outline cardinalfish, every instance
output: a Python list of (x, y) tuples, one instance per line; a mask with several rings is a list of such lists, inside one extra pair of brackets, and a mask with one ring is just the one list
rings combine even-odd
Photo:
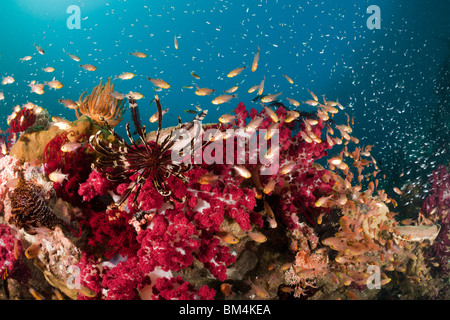
[(72, 54), (67, 53), (68, 56), (73, 60), (78, 62), (82, 60), (77, 56)]
[(61, 146), (61, 151), (66, 153), (73, 152), (82, 147), (86, 144), (85, 143), (75, 142), (68, 142)]
[(215, 235), (225, 242), (229, 244), (236, 244), (239, 242), (239, 238), (238, 238), (230, 232), (220, 231), (221, 232), (216, 232)]
[(289, 123), (299, 118), (300, 117), (300, 113), (294, 110), (289, 110), (286, 115), (284, 122), (287, 123)]
[(41, 243), (37, 243), (30, 245), (25, 251), (25, 253), (24, 253), (27, 259), (32, 259), (38, 256), (39, 253), (41, 249), (42, 245)]
[(248, 93), (251, 93), (255, 91), (259, 88), (259, 85), (256, 85), (252, 86), (249, 90), (248, 88)]
[(311, 106), (316, 106), (320, 103), (318, 101), (312, 100), (307, 100), (302, 102), (305, 104), (307, 104)]
[(97, 295), (94, 291), (82, 285), (81, 286), (77, 291), (83, 295), (85, 295), (85, 296), (93, 298), (94, 297)]
[(227, 124), (235, 120), (236, 119), (236, 115), (225, 114), (220, 117), (219, 118), (219, 122), (225, 124)]
[(246, 233), (252, 241), (259, 243), (263, 243), (267, 241), (267, 237), (263, 234), (261, 232), (255, 231), (247, 231)]
[(267, 129), (266, 135), (264, 137), (265, 140), (269, 140), (270, 139), (278, 132), (280, 124), (279, 122), (275, 122), (271, 124)]
[(230, 101), (231, 99), (236, 98), (237, 98), (238, 95), (237, 94), (229, 95), (225, 94), (217, 97), (212, 100), (211, 103), (217, 105), (225, 103)]
[(290, 77), (284, 74), (282, 75), (287, 79), (290, 84), (293, 84), (294, 82)]
[(308, 89), (307, 90), (316, 102), (318, 102), (319, 101), (317, 96), (311, 91)]
[(57, 299), (60, 300), (64, 300), (64, 299), (63, 295), (58, 291), (60, 290), (54, 289), (53, 288), (53, 292), (54, 292)]
[[(150, 123), (154, 123), (154, 122), (158, 121), (159, 116), (159, 112), (156, 112), (156, 113), (152, 115), (149, 119)], [(162, 110), (161, 115), (162, 116), (168, 112), (169, 110), (169, 108)]]
[(11, 76), (5, 76), (7, 77), (3, 77), (2, 82), (3, 85), (10, 84), (14, 83), (15, 81), (15, 79)]
[(286, 98), (289, 102), (291, 104), (295, 106), (296, 107), (300, 106), (300, 103), (296, 100), (286, 97)]
[(43, 71), (49, 73), (53, 72), (55, 69), (52, 67), (45, 67), (47, 68), (42, 68)]
[(230, 77), (234, 77), (240, 74), (246, 67), (245, 65), (244, 67), (233, 69), (235, 70), (230, 71), (227, 75), (227, 77), (232, 78)]
[(58, 117), (54, 116), (53, 118), (52, 116), (52, 124), (62, 130), (66, 130), (70, 128), (71, 126), (71, 125), (70, 121), (67, 120), (60, 117)]
[(194, 78), (198, 80), (199, 78), (200, 80), (200, 76), (196, 74), (193, 72), (191, 72), (191, 74)]
[(205, 88), (199, 88), (197, 84), (196, 86), (197, 90), (194, 93), (199, 96), (203, 96), (210, 95), (211, 93), (215, 92), (215, 89)]
[(272, 228), (272, 229), (277, 227), (277, 222), (273, 211), (269, 204), (268, 205), (267, 201), (263, 200), (264, 205), (264, 209), (266, 213), (267, 221), (269, 224), (270, 228)]
[(44, 88), (44, 84), (35, 83), (37, 82), (34, 79), (29, 85), (31, 88), (31, 92), (41, 95), (45, 93)]
[(226, 93), (234, 93), (238, 88), (237, 84), (236, 86), (234, 86), (226, 90), (223, 91)]
[(61, 169), (58, 169), (49, 174), (49, 179), (52, 181), (56, 183), (60, 183), (60, 185), (63, 181), (68, 179), (69, 174), (63, 174), (61, 171)]
[(228, 283), (222, 283), (220, 287), (221, 291), (225, 297), (227, 297), (231, 295), (232, 293), (232, 285)]
[(179, 46), (178, 45), (177, 37), (175, 33), (174, 38), (174, 45), (175, 49), (178, 49)]
[(261, 98), (261, 102), (265, 103), (269, 103), (274, 101), (276, 100), (278, 96), (282, 94), (282, 92), (275, 94), (270, 94), (265, 96)]
[(254, 293), (259, 297), (264, 299), (268, 299), (269, 297), (269, 295), (267, 291), (261, 286), (255, 284), (249, 279), (245, 282), (250, 285)]
[(322, 207), (326, 205), (328, 201), (332, 198), (332, 195), (328, 196), (324, 196), (318, 199), (315, 203), (315, 207)]
[(291, 268), (293, 264), (292, 262), (288, 262), (284, 263), (284, 264), (280, 266), (280, 270), (282, 271), (285, 271)]
[(45, 51), (41, 48), (43, 47), (41, 47), (36, 44), (34, 44), (34, 45), (39, 53), (39, 54), (44, 55), (45, 53)]
[(286, 164), (281, 168), (281, 174), (289, 174), (297, 164), (294, 162), (290, 162)]
[(14, 241), (14, 250), (13, 248), (14, 253), (14, 257), (17, 261), (20, 257), (19, 242), (19, 239), (15, 238)]
[(208, 140), (213, 141), (211, 142), (223, 140), (227, 138), (224, 137), (226, 137), (224, 132), (218, 129), (213, 132), (215, 133), (210, 133), (209, 136)]
[(208, 172), (200, 177), (198, 181), (200, 184), (205, 185), (209, 184), (213, 184), (219, 180), (220, 176), (215, 174), (212, 172)]
[(8, 154), (6, 153), (8, 152), (6, 143), (3, 141), (2, 140), (1, 147), (1, 153), (4, 155)]
[(123, 72), (123, 73), (115, 77), (116, 78), (123, 80), (128, 80), (133, 78), (134, 76), (135, 78), (135, 74), (130, 72)]
[(263, 191), (265, 194), (269, 194), (275, 189), (276, 183), (277, 181), (274, 179), (270, 179), (266, 185), (264, 187)]
[(265, 111), (267, 115), (271, 118), (273, 122), (279, 122), (279, 118), (278, 116), (270, 107), (263, 105)]
[(267, 159), (272, 159), (274, 157), (279, 155), (279, 145), (274, 145), (276, 146), (272, 146), (269, 148), (264, 156)]
[(264, 120), (264, 118), (260, 117), (255, 117), (255, 118), (251, 120), (248, 124), (245, 129), (245, 132), (251, 132), (256, 130), (261, 124)]
[(170, 86), (166, 81), (159, 79), (155, 79), (148, 77), (146, 78), (154, 85), (162, 89), (166, 89), (170, 88)]
[(127, 97), (123, 94), (115, 91), (111, 92), (109, 92), (109, 95), (116, 99), (121, 100), (126, 98)]
[(249, 170), (244, 167), (239, 165), (234, 165), (233, 168), (239, 176), (243, 177), (243, 178), (247, 179), (251, 177), (251, 174)]
[(260, 49), (258, 46), (258, 49), (254, 57), (251, 70), (253, 71), (251, 72), (255, 72), (258, 66), (259, 58)]
[(53, 90), (59, 89), (63, 87), (63, 85), (60, 81), (56, 80), (55, 79), (54, 77), (52, 81), (44, 82), (44, 84), (50, 86), (48, 87), (53, 89), (55, 89)]
[(264, 89), (265, 77), (264, 75), (263, 79), (260, 84), (258, 90), (258, 95), (261, 96), (263, 92)]
[(91, 64), (84, 64), (79, 66), (88, 71), (96, 71), (97, 69), (98, 68)]
[(126, 97), (136, 100), (142, 99), (144, 96), (144, 95), (138, 92), (134, 92), (130, 91), (127, 95), (126, 93)]
[(146, 58), (147, 56), (148, 55), (142, 52), (133, 52), (128, 54), (139, 58)]
[(22, 58), (19, 59), (22, 61), (28, 61), (32, 59), (32, 56), (26, 56)]
[(34, 289), (30, 287), (28, 290), (31, 295), (37, 300), (45, 300), (45, 297)]

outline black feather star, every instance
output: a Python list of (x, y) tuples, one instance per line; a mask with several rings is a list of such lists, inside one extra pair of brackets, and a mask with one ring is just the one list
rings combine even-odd
[[(107, 141), (101, 137), (101, 131), (90, 137), (90, 143), (93, 149), (101, 155), (96, 161), (94, 165), (98, 171), (103, 172), (109, 180), (114, 181), (125, 180), (139, 172), (137, 179), (130, 184), (125, 194), (116, 205), (120, 207), (134, 191), (133, 205), (137, 205), (137, 198), (142, 187), (147, 179), (151, 178), (154, 187), (166, 200), (172, 203), (173, 201), (184, 202), (186, 198), (180, 199), (175, 197), (165, 181), (171, 175), (186, 183), (190, 180), (183, 174), (191, 169), (191, 165), (173, 159), (172, 154), (174, 145), (180, 141), (180, 132), (193, 131), (206, 115), (207, 109), (198, 115), (190, 122), (182, 124), (180, 118), (177, 126), (160, 142), (160, 137), (162, 126), (162, 108), (158, 96), (154, 96), (158, 110), (158, 129), (156, 135), (156, 141), (147, 141), (145, 125), (141, 124), (138, 107), (135, 99), (128, 97), (132, 120), (139, 138), (135, 140), (130, 132), (129, 122), (125, 126), (130, 143), (128, 143), (114, 131), (105, 119), (102, 120), (108, 131), (115, 138), (114, 142)], [(202, 126), (196, 134), (195, 138), (199, 136)], [(192, 154), (195, 148), (190, 148)]]

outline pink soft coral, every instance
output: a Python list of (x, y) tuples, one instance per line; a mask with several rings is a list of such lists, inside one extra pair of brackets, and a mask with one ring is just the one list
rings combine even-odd
[(83, 201), (90, 201), (95, 197), (100, 195), (100, 196), (108, 194), (108, 191), (113, 188), (112, 182), (107, 179), (104, 175), (95, 170), (93, 170), (89, 175), (88, 179), (83, 183), (81, 183), (79, 187), (78, 194), (83, 197)]
[(103, 286), (107, 291), (106, 299), (110, 300), (136, 300), (140, 299), (139, 290), (150, 284), (150, 280), (149, 276), (142, 272), (141, 268), (139, 268), (137, 257), (133, 257), (123, 261), (119, 262), (118, 265), (108, 271), (103, 278), (102, 283)]
[(16, 238), (15, 233), (13, 229), (7, 225), (0, 224), (0, 276), (15, 279), (22, 283), (27, 283), (31, 275), (29, 270), (22, 261), (20, 257), (23, 253), (24, 250), (21, 239)]

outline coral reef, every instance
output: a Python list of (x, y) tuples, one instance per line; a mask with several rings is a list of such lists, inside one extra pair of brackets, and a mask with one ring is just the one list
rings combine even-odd
[[(49, 128), (38, 131), (26, 129), (24, 121), (18, 124), (10, 122), (12, 132), (22, 132), (8, 154), (0, 156), (0, 269), (3, 279), (3, 298), (68, 299), (152, 299), (156, 300), (191, 299), (385, 299), (448, 298), (449, 170), (441, 165), (431, 177), (431, 189), (416, 220), (397, 219), (396, 203), (385, 190), (378, 189), (378, 166), (371, 154), (371, 146), (360, 146), (347, 118), (347, 124), (340, 124), (329, 118), (342, 107), (337, 102), (324, 100), (322, 104), (311, 92), (317, 112), (301, 112), (293, 110), (276, 101), (257, 110), (239, 103), (232, 114), (221, 116), (218, 123), (199, 125), (207, 111), (198, 114), (192, 121), (167, 129), (162, 128), (163, 109), (157, 96), (158, 130), (147, 134), (140, 118), (136, 100), (128, 97), (133, 125), (139, 138), (135, 140), (127, 123), (128, 143), (114, 131), (124, 112), (124, 101), (112, 97), (113, 87), (109, 78), (106, 85), (99, 84), (88, 97), (81, 96), (77, 122), (54, 119)], [(189, 135), (189, 140), (180, 139), (178, 129)]]

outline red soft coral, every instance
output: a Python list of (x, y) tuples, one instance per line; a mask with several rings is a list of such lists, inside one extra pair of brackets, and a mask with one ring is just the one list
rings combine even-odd
[(83, 201), (90, 201), (95, 197), (100, 195), (100, 196), (108, 194), (108, 191), (113, 188), (113, 183), (106, 178), (103, 173), (100, 173), (94, 169), (89, 175), (88, 179), (83, 183), (81, 183), (79, 187), (78, 194), (83, 197)]
[(87, 180), (91, 171), (92, 155), (86, 151), (91, 147), (88, 144), (83, 146), (72, 152), (63, 152), (61, 149), (62, 146), (70, 141), (83, 142), (88, 139), (86, 135), (81, 135), (72, 140), (68, 138), (75, 135), (74, 131), (64, 131), (64, 132), (56, 136), (46, 145), (42, 156), (45, 172), (48, 175), (59, 169), (64, 174), (68, 174), (67, 178), (61, 182), (54, 182), (54, 186), (57, 196), (74, 205), (82, 205), (82, 198), (78, 193), (79, 186)]
[(15, 233), (13, 229), (7, 225), (0, 224), (0, 277), (6, 277), (11, 278), (17, 280), (22, 283), (27, 283), (31, 275), (30, 271), (25, 265), (20, 258), (16, 257), (17, 254), (20, 257), (24, 250), (21, 240), (16, 238)]
[(142, 269), (138, 266), (139, 258), (137, 257), (133, 257), (119, 263), (108, 271), (103, 278), (102, 284), (105, 289), (107, 289), (106, 299), (111, 300), (136, 300), (140, 299), (138, 291), (151, 283), (149, 276), (142, 272)]
[(211, 300), (214, 298), (216, 291), (212, 289), (205, 285), (201, 287), (197, 290), (189, 283), (185, 281), (180, 277), (164, 278), (158, 278), (155, 285), (153, 289), (153, 300), (197, 300), (199, 299), (204, 300)]
[(89, 222), (93, 235), (89, 240), (89, 244), (92, 246), (104, 245), (108, 250), (104, 255), (109, 259), (117, 254), (121, 254), (123, 256), (132, 256), (136, 255), (139, 245), (136, 239), (136, 230), (128, 223), (132, 216), (126, 212), (115, 209), (111, 209), (106, 212), (92, 213), (89, 218)]
[(141, 244), (138, 254), (141, 266), (145, 272), (152, 272), (156, 267), (160, 267), (165, 271), (173, 270), (177, 271), (190, 266), (193, 262), (192, 252), (200, 247), (200, 242), (193, 236), (197, 236), (197, 231), (194, 225), (191, 224), (182, 212), (177, 212), (172, 209), (166, 209), (166, 216), (161, 215), (156, 215), (153, 219), (149, 227), (138, 235), (138, 240)]

